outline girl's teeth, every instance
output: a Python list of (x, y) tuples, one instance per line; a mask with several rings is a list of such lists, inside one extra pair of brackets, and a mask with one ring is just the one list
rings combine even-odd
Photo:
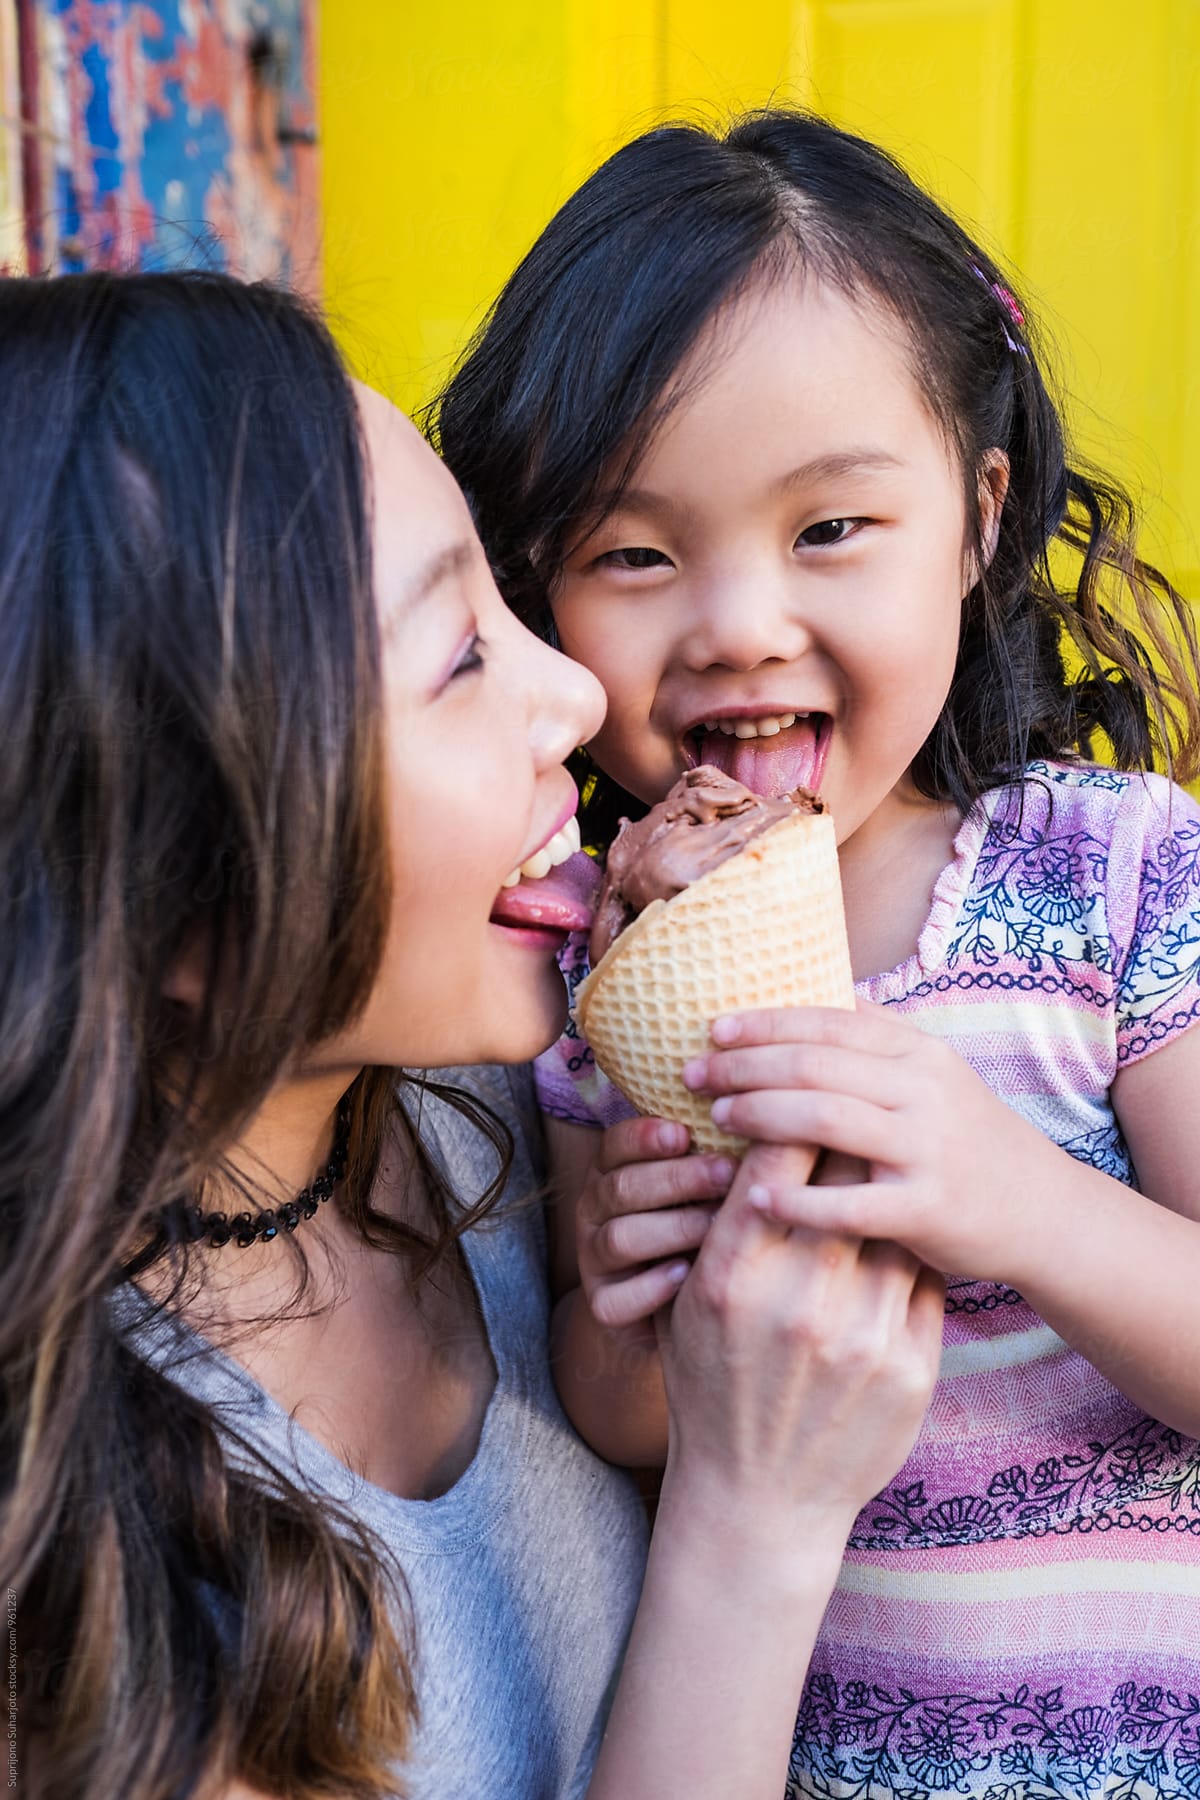
[(741, 739), (773, 736), (793, 725), (798, 717), (808, 716), (791, 712), (755, 720), (733, 720), (706, 721), (704, 729), (708, 731), (719, 731), (723, 734)]
[(505, 878), (501, 885), (504, 889), (514, 886), (522, 879), (540, 880), (548, 874), (551, 868), (564, 862), (581, 849), (581, 837), (577, 818), (573, 815), (551, 840)]

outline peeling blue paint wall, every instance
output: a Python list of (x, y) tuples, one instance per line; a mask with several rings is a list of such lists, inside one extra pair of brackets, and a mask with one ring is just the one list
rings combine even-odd
[(26, 207), (31, 267), (69, 271), (94, 266), (207, 266), (289, 280), (313, 293), (319, 288), (318, 179), (315, 142), (315, 0), (79, 0), (26, 0), (26, 28), (35, 34), (37, 80), (26, 109), (34, 114), (38, 155)]

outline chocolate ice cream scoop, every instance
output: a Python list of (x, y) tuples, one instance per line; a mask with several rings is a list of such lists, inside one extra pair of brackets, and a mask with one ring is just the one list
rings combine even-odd
[(760, 796), (709, 764), (687, 771), (664, 798), (638, 822), (624, 821), (608, 853), (605, 880), (599, 896), (589, 944), (589, 959), (593, 969), (627, 925), (655, 899), (669, 900), (744, 848), (747, 843), (795, 812), (820, 813), (825, 810), (820, 800), (803, 787), (782, 798)]

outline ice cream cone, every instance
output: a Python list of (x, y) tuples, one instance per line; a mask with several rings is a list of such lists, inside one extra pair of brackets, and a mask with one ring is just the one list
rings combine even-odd
[(854, 1007), (854, 992), (846, 937), (833, 822), (828, 813), (802, 812), (782, 820), (668, 901), (655, 900), (625, 929), (579, 989), (574, 1012), (600, 1067), (642, 1113), (686, 1123), (698, 1148), (742, 1154), (747, 1141), (719, 1130), (710, 1118), (711, 1096), (691, 1094), (681, 1083), (683, 1063), (712, 1049), (709, 1025), (721, 1013), (764, 1007), (811, 1005)]

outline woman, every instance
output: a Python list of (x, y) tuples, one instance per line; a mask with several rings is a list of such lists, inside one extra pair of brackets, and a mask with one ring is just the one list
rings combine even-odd
[(933, 1378), (940, 1312), (935, 1284), (901, 1253), (785, 1233), (761, 1221), (736, 1186), (662, 1330), (673, 1425), (671, 1457), (648, 1564), (633, 1492), (575, 1439), (554, 1401), (545, 1348), (548, 1302), (526, 1082), (513, 1071), (410, 1072), (524, 1062), (561, 1029), (560, 933), (533, 923), (531, 895), (565, 927), (578, 909), (561, 884), (506, 881), (556, 836), (575, 804), (562, 759), (600, 724), (595, 681), (526, 633), (499, 600), (457, 487), (409, 425), (377, 395), (353, 392), (325, 333), (291, 298), (215, 277), (97, 275), (0, 286), (0, 705), (3, 850), (0, 1345), (5, 1383), (3, 1573), (16, 1598), (20, 1785), (46, 1797), (339, 1796), (778, 1794), (806, 1658), (856, 1509), (903, 1461)]

